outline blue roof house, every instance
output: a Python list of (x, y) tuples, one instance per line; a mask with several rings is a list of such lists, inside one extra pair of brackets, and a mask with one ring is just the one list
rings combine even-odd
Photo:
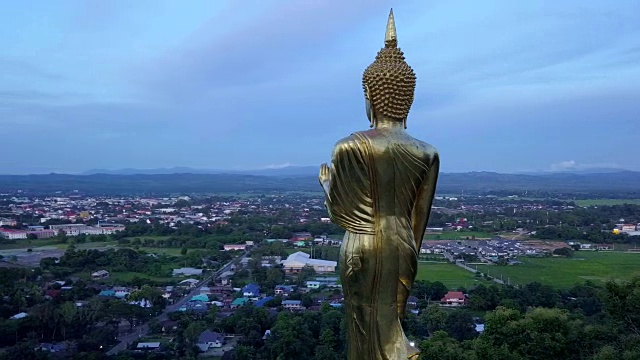
[(266, 303), (271, 300), (275, 298), (271, 296), (267, 296), (269, 297), (266, 297), (257, 301), (254, 305), (257, 307), (264, 307), (265, 303)]
[(244, 298), (245, 297), (258, 297), (260, 294), (260, 289), (259, 285), (251, 283), (244, 286), (242, 290)]

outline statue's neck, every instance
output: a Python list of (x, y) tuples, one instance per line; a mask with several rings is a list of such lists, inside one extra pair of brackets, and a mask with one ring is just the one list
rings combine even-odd
[(400, 130), (404, 130), (404, 122), (401, 120), (392, 119), (386, 118), (380, 118), (375, 120), (375, 128), (378, 129), (387, 129)]

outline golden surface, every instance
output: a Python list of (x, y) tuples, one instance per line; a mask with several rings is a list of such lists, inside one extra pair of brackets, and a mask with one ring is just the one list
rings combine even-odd
[(414, 98), (414, 94), (416, 83), (416, 76), (410, 66), (406, 63), (403, 52), (397, 46), (397, 38), (393, 13), (390, 12), (385, 38), (385, 47), (379, 51), (373, 63), (366, 68), (363, 75), (363, 87), (373, 108), (379, 115), (397, 119), (403, 119), (407, 117)]
[(401, 325), (409, 292), (417, 272), (417, 258), (427, 223), (435, 190), (439, 168), (439, 157), (434, 147), (410, 136), (405, 130), (406, 118), (413, 99), (415, 76), (395, 47), (396, 39), (393, 14), (390, 14), (385, 43), (385, 48), (391, 56), (378, 54), (376, 61), (367, 70), (363, 79), (368, 115), (373, 129), (357, 132), (339, 141), (334, 148), (331, 165), (321, 164), (319, 179), (326, 196), (326, 203), (331, 219), (346, 230), (340, 253), (339, 268), (344, 292), (348, 326), (348, 360), (401, 359), (417, 358), (418, 350), (409, 344)]

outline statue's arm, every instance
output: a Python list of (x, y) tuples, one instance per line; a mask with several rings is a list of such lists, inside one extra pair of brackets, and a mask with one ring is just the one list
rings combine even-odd
[(320, 165), (319, 181), (322, 187), (326, 197), (329, 198), (330, 191), (331, 171), (330, 167), (325, 163), (324, 163)]
[(440, 161), (439, 160), (439, 156), (436, 152), (433, 157), (426, 177), (423, 182), (419, 191), (418, 198), (413, 210), (412, 217), (413, 232), (418, 250), (420, 249), (430, 214), (435, 193), (439, 170)]

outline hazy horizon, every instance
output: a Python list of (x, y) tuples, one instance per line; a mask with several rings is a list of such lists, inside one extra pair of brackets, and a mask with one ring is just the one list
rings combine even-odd
[(144, 1), (69, 1), (63, 2), (7, 3), (0, 28), (3, 53), (0, 57), (0, 121), (5, 153), (0, 172), (7, 174), (50, 173), (79, 173), (93, 169), (146, 169), (179, 167), (239, 170), (274, 168), (285, 165), (308, 166), (328, 161), (334, 143), (354, 131), (367, 129), (360, 75), (382, 46), (388, 10), (394, 7), (399, 45), (418, 77), (416, 96), (408, 121), (408, 133), (437, 147), (441, 155), (443, 172), (488, 171), (506, 173), (595, 169), (604, 168), (640, 170), (640, 158), (628, 152), (640, 133), (640, 87), (640, 25), (634, 14), (640, 13), (640, 3), (631, 0), (608, 3), (587, 3), (575, 0), (558, 3), (444, 1), (394, 3), (390, 1), (312, 2), (275, 1), (211, 2), (200, 0), (188, 3)]
[[(86, 169), (82, 171), (73, 172), (55, 171), (40, 171), (17, 173), (0, 172), (0, 176), (7, 175), (15, 175), (19, 176), (28, 175), (47, 175), (51, 174), (70, 175), (90, 175), (103, 174), (126, 175), (139, 174), (152, 175), (175, 174), (185, 174), (189, 173), (198, 174), (219, 174), (223, 173), (232, 174), (271, 175), (316, 175), (317, 166), (313, 165), (292, 165), (282, 165), (253, 168), (203, 168), (183, 167), (179, 166), (173, 167), (143, 168), (109, 168), (111, 169), (100, 168)], [(441, 171), (441, 173), (447, 173), (451, 174), (460, 173), (487, 173), (510, 174), (521, 174), (526, 175), (567, 173), (584, 174), (597, 174), (619, 172), (638, 172), (635, 170), (620, 168), (606, 168), (599, 168), (575, 169), (570, 168), (560, 169), (521, 171), (507, 171), (499, 172), (488, 170), (452, 171)]]

